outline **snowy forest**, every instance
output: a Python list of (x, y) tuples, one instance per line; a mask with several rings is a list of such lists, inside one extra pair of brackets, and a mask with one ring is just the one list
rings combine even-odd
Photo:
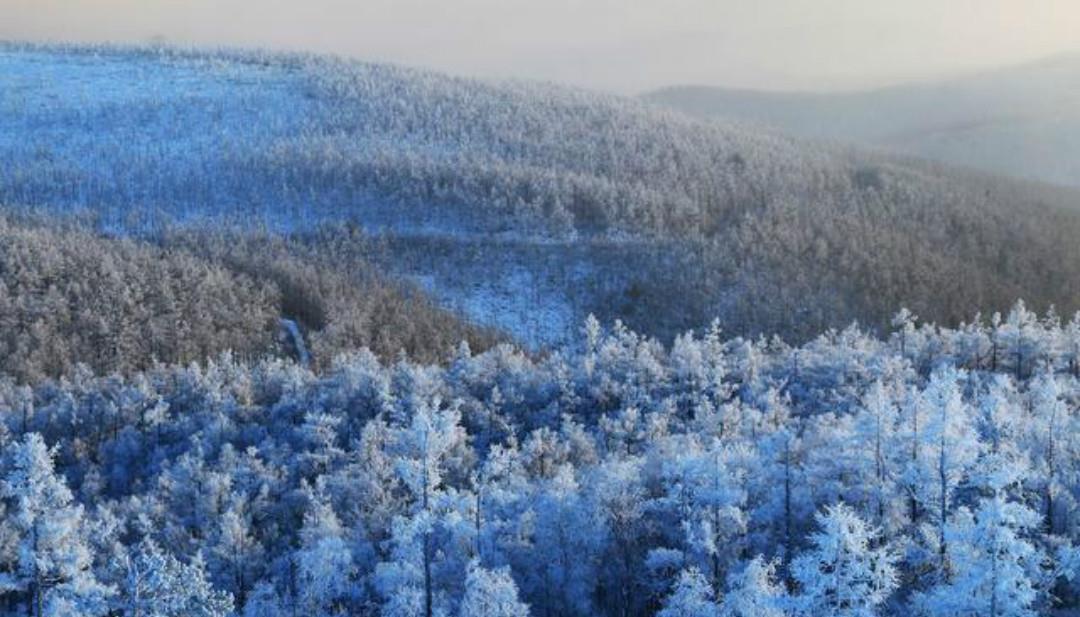
[(16, 617), (1020, 617), (1080, 615), (1080, 304), (1080, 192), (829, 143), (800, 141), (753, 127), (691, 118), (637, 99), (530, 82), (488, 81), (299, 53), (0, 42), (0, 615)]
[(777, 339), (726, 338), (718, 325), (663, 345), (616, 323), (607, 328), (589, 318), (574, 343), (538, 356), (505, 344), (476, 355), (463, 343), (446, 363), (381, 362), (368, 351), (340, 355), (321, 375), (281, 358), (245, 364), (226, 354), (205, 364), (162, 366), (128, 376), (94, 376), (88, 369), (34, 387), (0, 384), (0, 499), (0, 606), (11, 615), (240, 616), (572, 616), (1051, 615), (1077, 605), (1080, 586), (1080, 320), (1035, 315), (1019, 303), (1007, 315), (942, 329), (901, 310), (884, 340), (853, 326), (793, 347)]
[[(328, 224), (350, 224), (390, 249), (366, 256), (382, 271), (418, 283), (434, 300), (471, 321), (503, 329), (531, 348), (570, 342), (587, 314), (671, 342), (677, 334), (719, 318), (735, 336), (780, 335), (798, 343), (856, 320), (882, 333), (899, 305), (938, 323), (954, 325), (976, 313), (1006, 312), (1019, 297), (1041, 313), (1053, 305), (1068, 315), (1080, 309), (1080, 192), (832, 144), (797, 140), (733, 122), (704, 122), (630, 98), (545, 84), (467, 79), (411, 68), (313, 55), (143, 47), (0, 44), (0, 204), (12, 211), (82, 216), (92, 229), (106, 235), (132, 235), (156, 244), (178, 224), (301, 236)], [(322, 330), (323, 323), (291, 314), (309, 331)]]

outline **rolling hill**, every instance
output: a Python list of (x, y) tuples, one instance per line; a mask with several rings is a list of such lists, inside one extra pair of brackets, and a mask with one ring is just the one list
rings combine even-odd
[(673, 87), (645, 94), (644, 99), (702, 117), (744, 121), (804, 137), (852, 142), (995, 173), (1072, 186), (1080, 186), (1080, 55), (1068, 55), (1019, 66), (946, 80), (872, 90), (832, 94), (765, 92), (694, 86)]
[[(182, 230), (210, 225), (241, 238), (253, 234), (328, 247), (316, 263), (347, 271), (369, 267), (418, 285), (443, 306), (537, 348), (574, 337), (585, 315), (623, 320), (636, 330), (665, 339), (717, 319), (733, 334), (780, 334), (795, 341), (856, 320), (880, 330), (902, 304), (929, 320), (947, 324), (1008, 307), (1020, 296), (1040, 312), (1052, 304), (1068, 314), (1080, 307), (1080, 195), (1075, 191), (794, 139), (726, 123), (706, 122), (635, 100), (539, 84), (474, 81), (405, 68), (313, 56), (177, 49), (6, 45), (0, 53), (0, 201), (13, 210), (81, 217), (99, 233), (165, 246)], [(320, 312), (299, 313), (302, 327), (316, 335), (327, 328)], [(184, 246), (204, 258), (220, 259), (228, 253), (196, 242)], [(344, 340), (372, 340), (370, 331)]]

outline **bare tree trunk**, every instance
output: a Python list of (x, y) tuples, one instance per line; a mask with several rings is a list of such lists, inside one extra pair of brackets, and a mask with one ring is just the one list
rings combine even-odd
[(946, 561), (946, 550), (945, 529), (947, 513), (947, 478), (945, 466), (946, 455), (945, 450), (946, 446), (943, 429), (940, 443), (939, 462), (938, 466), (939, 478), (940, 501), (939, 518), (939, 550), (941, 561), (941, 567), (943, 572), (945, 571)]
[[(911, 459), (913, 466), (918, 464), (919, 445), (918, 411), (917, 407), (912, 407), (913, 428), (912, 451)], [(913, 527), (918, 524), (918, 501), (916, 495), (915, 486), (910, 486), (910, 500), (909, 504), (910, 512), (910, 520)]]
[(481, 564), (483, 563), (482, 546), (482, 485), (480, 480), (477, 480), (476, 493), (475, 532), (476, 537), (475, 548), (477, 557)]
[(1048, 472), (1046, 491), (1046, 526), (1048, 534), (1053, 534), (1054, 530), (1054, 517), (1053, 513), (1054, 501), (1054, 497), (1053, 492), (1054, 488), (1055, 464), (1055, 442), (1054, 435), (1056, 420), (1056, 408), (1051, 414), (1050, 426), (1048, 428), (1048, 452), (1047, 456)]
[(430, 534), (425, 532), (424, 541), (424, 574), (425, 596), (425, 617), (432, 617), (433, 611), (433, 599), (431, 569), (431, 557)]
[(875, 454), (875, 460), (876, 476), (878, 487), (877, 503), (878, 509), (878, 525), (884, 532), (884, 519), (885, 515), (884, 506), (884, 465), (882, 449), (882, 431), (880, 413), (876, 417)]

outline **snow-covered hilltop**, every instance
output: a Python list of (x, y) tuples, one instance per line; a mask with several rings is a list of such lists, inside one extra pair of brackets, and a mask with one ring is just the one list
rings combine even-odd
[(733, 126), (700, 122), (635, 101), (545, 85), (477, 82), (403, 68), (305, 56), (145, 49), (23, 47), (10, 45), (0, 52), (0, 202), (21, 208), (92, 212), (101, 230), (151, 235), (164, 224), (213, 220), (299, 235), (327, 222), (350, 222), (379, 237), (385, 250), (373, 257), (391, 272), (415, 281), (439, 302), (534, 346), (572, 338), (575, 326), (590, 312), (665, 338), (719, 316), (729, 331), (803, 339), (856, 320), (882, 329), (898, 304), (945, 323), (956, 323), (977, 311), (1005, 310), (1020, 296), (1042, 311), (1053, 304), (1067, 314), (1080, 307), (1080, 217), (1075, 193), (801, 142)]

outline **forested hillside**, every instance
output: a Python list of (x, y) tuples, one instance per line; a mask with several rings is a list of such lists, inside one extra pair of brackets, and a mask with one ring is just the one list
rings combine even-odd
[(229, 350), (238, 358), (293, 355), (290, 342), (282, 340), (281, 318), (299, 322), (318, 365), (327, 364), (339, 353), (367, 347), (387, 359), (404, 352), (423, 362), (445, 359), (459, 342), (466, 339), (480, 350), (491, 344), (495, 335), (469, 325), (433, 305), (420, 291), (386, 280), (367, 261), (368, 242), (345, 230), (327, 230), (291, 240), (196, 229), (177, 231), (153, 243), (97, 235), (78, 222), (0, 217), (0, 373), (28, 383), (73, 373), (79, 363), (98, 373), (130, 373), (159, 363), (178, 365), (209, 359)]
[(78, 375), (29, 388), (0, 381), (0, 609), (6, 614), (56, 615), (271, 616), (573, 615), (649, 616), (1031, 615), (1072, 614), (1080, 595), (1080, 318), (1038, 317), (1019, 305), (1008, 315), (947, 330), (921, 324), (902, 311), (887, 341), (854, 328), (826, 333), (803, 346), (724, 337), (718, 328), (679, 337), (670, 348), (617, 324), (609, 330), (589, 319), (576, 343), (540, 359), (505, 345), (477, 355), (463, 345), (448, 366), (379, 362), (367, 351), (340, 357), (322, 376), (281, 359), (247, 363), (229, 357), (190, 367), (161, 367), (126, 378)]
[(445, 307), (461, 311), (473, 321), (498, 327), (535, 348), (572, 337), (575, 325), (591, 312), (669, 341), (679, 332), (719, 317), (729, 332), (776, 334), (798, 341), (856, 320), (882, 331), (895, 307), (904, 304), (936, 322), (954, 324), (977, 311), (1006, 310), (1018, 296), (1037, 308), (1080, 309), (1080, 198), (1074, 192), (781, 138), (765, 132), (690, 119), (637, 101), (544, 85), (476, 82), (397, 67), (315, 57), (233, 52), (6, 46), (0, 60), (0, 202), (49, 211), (91, 211), (103, 231), (154, 238), (162, 227), (210, 218), (243, 229), (302, 235), (328, 221), (354, 223), (389, 249), (373, 257), (376, 267), (413, 280)]
[(6, 45), (0, 48), (0, 249), (0, 614), (24, 617), (525, 617), (1067, 616), (1080, 605), (1080, 311), (1080, 212), (1076, 193), (703, 122), (630, 100), (535, 84), (488, 83), (322, 57), (234, 52)]

